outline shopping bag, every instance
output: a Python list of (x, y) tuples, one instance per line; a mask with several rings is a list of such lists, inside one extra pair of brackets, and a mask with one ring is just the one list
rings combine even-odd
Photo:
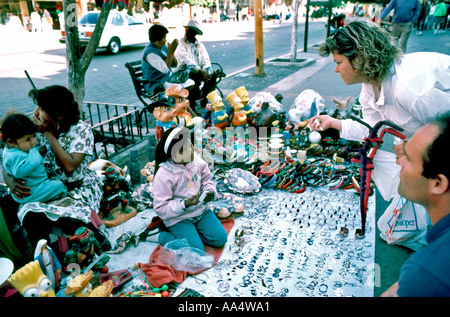
[(412, 202), (407, 200), (398, 194), (396, 194), (388, 207), (382, 216), (378, 219), (378, 227), (380, 231), (380, 237), (389, 244), (394, 245), (402, 245), (416, 251), (426, 246), (426, 234), (431, 223), (425, 208), (421, 205)]
[(399, 177), (399, 173), (401, 168), (400, 165), (396, 164), (396, 154), (392, 152), (388, 152), (383, 150), (377, 150), (377, 151), (373, 159), (374, 168), (371, 175), (372, 179), (376, 185), (378, 190), (384, 199), (384, 200), (388, 201), (392, 199), (397, 194), (397, 190), (400, 178)]

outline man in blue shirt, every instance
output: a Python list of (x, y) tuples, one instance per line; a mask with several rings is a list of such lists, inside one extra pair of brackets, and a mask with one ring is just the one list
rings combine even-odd
[(382, 296), (419, 297), (450, 297), (450, 166), (448, 162), (448, 146), (450, 142), (450, 111), (442, 116), (420, 128), (404, 146), (404, 155), (398, 158), (398, 162), (401, 166), (400, 179), (398, 192), (407, 199), (423, 205), (426, 209), (433, 225), (426, 237), (428, 245), (411, 256), (404, 264), (401, 269), (399, 281), (389, 288)]
[(385, 7), (380, 16), (380, 20), (385, 19), (390, 12), (394, 9), (394, 14), (392, 22), (392, 36), (397, 39), (400, 39), (400, 46), (403, 50), (403, 52), (406, 52), (407, 42), (411, 32), (413, 24), (417, 21), (420, 11), (420, 6), (417, 0), (391, 0), (387, 6)]

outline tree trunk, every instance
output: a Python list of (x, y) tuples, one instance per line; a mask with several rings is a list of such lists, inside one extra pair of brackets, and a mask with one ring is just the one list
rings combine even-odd
[(85, 96), (85, 75), (99, 44), (100, 39), (110, 11), (112, 0), (104, 3), (98, 19), (92, 36), (83, 54), (82, 52), (79, 39), (78, 23), (75, 0), (64, 0), (63, 3), (64, 18), (65, 22), (66, 46), (66, 56), (68, 72), (68, 80), (67, 84), (68, 88), (74, 95), (74, 97), (80, 108), (80, 112), (82, 112), (84, 96)]
[(293, 21), (291, 37), (291, 48), (290, 61), (292, 62), (296, 62), (297, 56), (297, 44), (298, 24), (298, 12), (299, 4), (300, 0), (294, 0), (293, 17)]

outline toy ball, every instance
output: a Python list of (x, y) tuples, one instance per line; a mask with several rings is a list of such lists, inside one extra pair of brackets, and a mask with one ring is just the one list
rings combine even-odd
[(313, 143), (317, 144), (320, 143), (320, 142), (322, 138), (320, 133), (316, 131), (312, 131), (311, 133), (310, 131), (309, 138), (310, 142)]

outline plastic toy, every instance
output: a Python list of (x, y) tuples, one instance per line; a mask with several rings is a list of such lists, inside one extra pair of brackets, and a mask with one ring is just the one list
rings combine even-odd
[(176, 103), (175, 97), (168, 97), (164, 92), (160, 92), (156, 97), (156, 101), (150, 106), (154, 107), (153, 114), (156, 120), (156, 125), (155, 132), (158, 142), (164, 131), (168, 130), (169, 128), (179, 126), (174, 120), (175, 113), (173, 108)]
[(19, 293), (25, 297), (55, 297), (55, 293), (52, 287), (50, 279), (43, 273), (41, 269), (38, 261), (36, 260), (27, 264), (23, 267), (15, 272), (8, 280), (13, 287), (16, 288)]
[(228, 115), (223, 109), (224, 105), (222, 100), (221, 98), (216, 91), (213, 91), (207, 95), (207, 98), (211, 103), (214, 108), (214, 111), (212, 115), (212, 121), (215, 127), (216, 127), (222, 130), (226, 128), (228, 124)]
[(187, 108), (189, 105), (189, 101), (187, 98), (189, 94), (188, 90), (179, 87), (175, 85), (167, 89), (165, 92), (168, 97), (174, 97), (176, 102), (174, 106), (174, 116), (173, 120), (177, 123), (179, 127), (185, 127), (189, 129), (193, 129), (195, 125), (194, 121), (191, 115), (188, 113)]
[(88, 297), (90, 294), (92, 290), (92, 285), (90, 282), (93, 276), (93, 272), (94, 271), (90, 270), (89, 271), (83, 274), (81, 274), (71, 279), (67, 285), (66, 290), (65, 288), (64, 294), (68, 296), (81, 297)]
[(226, 99), (230, 104), (234, 110), (234, 115), (232, 120), (231, 125), (235, 127), (239, 127), (245, 125), (247, 122), (247, 117), (242, 110), (243, 106), (244, 107), (240, 99), (235, 92), (231, 92), (226, 98)]
[[(73, 242), (71, 248), (66, 253), (64, 259), (64, 263), (67, 265), (72, 263), (76, 263), (80, 265), (83, 270), (85, 268), (93, 261), (96, 254), (101, 254), (102, 252), (100, 244), (96, 239), (92, 231), (85, 227), (78, 228), (73, 236), (68, 239)], [(93, 266), (93, 270), (98, 271), (107, 272), (108, 269), (105, 264), (109, 261), (110, 257), (105, 254), (102, 259)]]
[(128, 202), (132, 195), (128, 182), (121, 176), (120, 171), (116, 168), (111, 166), (107, 168), (104, 173), (105, 177), (103, 181), (103, 189), (104, 191), (102, 200), (100, 204), (101, 216), (102, 220), (107, 227), (114, 227), (126, 221), (136, 215), (137, 211), (132, 207), (128, 206)]
[(249, 100), (249, 96), (245, 86), (239, 86), (235, 91), (236, 95), (240, 98), (243, 105), (242, 111), (247, 117), (247, 123), (250, 123), (251, 118), (254, 114), (255, 111), (253, 109), (250, 105), (248, 105)]
[(34, 256), (34, 260), (38, 261), (41, 269), (50, 280), (52, 284), (53, 289), (57, 288), (61, 279), (62, 267), (60, 263), (56, 257), (53, 251), (48, 245), (47, 240), (41, 239), (38, 243), (35, 250)]
[(263, 102), (260, 111), (256, 112), (252, 119), (252, 124), (257, 127), (265, 127), (269, 128), (274, 127), (278, 125), (278, 117), (275, 111), (270, 108), (268, 102)]
[(113, 286), (114, 286), (112, 281), (110, 280), (96, 287), (89, 295), (89, 297), (108, 297), (112, 296)]

